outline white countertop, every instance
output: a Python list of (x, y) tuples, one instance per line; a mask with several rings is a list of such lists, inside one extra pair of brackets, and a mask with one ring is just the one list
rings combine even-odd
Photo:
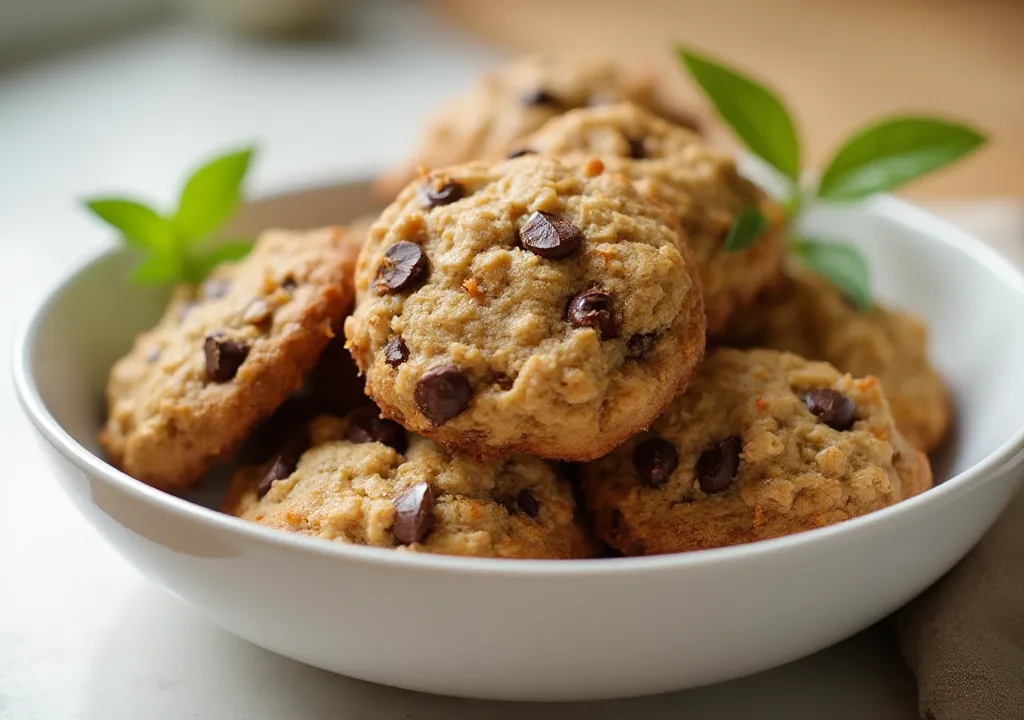
[[(366, 6), (352, 21), (349, 43), (293, 46), (252, 45), (181, 27), (164, 28), (0, 74), (0, 263), (7, 275), (0, 289), (0, 345), (8, 348), (15, 328), (38, 298), (71, 264), (112, 242), (110, 236), (76, 207), (77, 197), (132, 188), (141, 197), (169, 202), (186, 167), (206, 153), (256, 138), (263, 149), (253, 183), (257, 193), (352, 175), (399, 157), (408, 147), (418, 121), (436, 97), (466, 83), (492, 55), (424, 18), (421, 7), (391, 0)], [(906, 720), (916, 717), (914, 683), (882, 626), (790, 666), (735, 682), (667, 696), (599, 704), (537, 706), (470, 702), (397, 691), (325, 673), (263, 651), (218, 629), (140, 576), (80, 518), (48, 472), (17, 406), (6, 370), (0, 376), (0, 430), (5, 468), (0, 497), (0, 718), (15, 720), (111, 720), (207, 718), (219, 720), (319, 720), (323, 718), (618, 717), (689, 718), (765, 717)], [(1024, 215), (1014, 203), (997, 203), (978, 211), (975, 205), (951, 209), (960, 220), (995, 239), (1024, 238)]]

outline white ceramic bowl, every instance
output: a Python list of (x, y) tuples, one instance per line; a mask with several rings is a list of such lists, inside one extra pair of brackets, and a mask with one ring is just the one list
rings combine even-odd
[[(130, 562), (223, 627), (269, 650), (345, 675), (415, 690), (482, 698), (551, 700), (592, 699), (655, 693), (720, 681), (779, 665), (827, 646), (877, 621), (924, 589), (968, 551), (1006, 505), (1018, 483), (1014, 467), (1024, 444), (1024, 331), (1024, 277), (982, 243), (895, 198), (883, 198), (858, 208), (817, 208), (808, 219), (808, 231), (858, 243), (871, 259), (878, 296), (926, 315), (933, 327), (933, 357), (954, 388), (959, 417), (943, 485), (900, 505), (832, 527), (749, 545), (669, 556), (583, 561), (508, 561), (416, 555), (297, 537), (213, 512), (222, 484), (186, 500), (147, 487), (104, 463), (96, 447), (105, 376), (112, 361), (128, 348), (132, 336), (155, 320), (166, 293), (125, 286), (129, 257), (124, 251), (109, 252), (70, 275), (38, 310), (15, 348), (14, 373), (19, 397), (63, 486), (87, 518)], [(242, 224), (299, 226), (345, 221), (370, 205), (366, 184), (355, 183), (271, 200), (249, 208)]]

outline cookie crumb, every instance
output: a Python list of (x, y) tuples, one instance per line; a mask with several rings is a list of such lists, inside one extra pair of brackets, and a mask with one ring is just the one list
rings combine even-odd
[(587, 161), (583, 167), (585, 174), (589, 177), (594, 177), (600, 175), (604, 170), (604, 163), (598, 158), (592, 158)]
[(465, 290), (473, 299), (478, 301), (483, 299), (483, 294), (479, 287), (479, 284), (476, 278), (471, 277), (463, 282), (462, 285)]

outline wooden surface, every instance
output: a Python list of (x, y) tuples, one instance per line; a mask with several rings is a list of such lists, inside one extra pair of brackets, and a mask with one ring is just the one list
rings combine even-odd
[(614, 57), (631, 66), (654, 68), (674, 93), (697, 104), (698, 95), (681, 74), (670, 47), (680, 41), (755, 72), (781, 92), (799, 121), (810, 163), (821, 163), (841, 137), (864, 122), (883, 115), (918, 110), (965, 119), (989, 133), (991, 143), (977, 155), (951, 169), (913, 185), (908, 194), (979, 197), (992, 196), (1024, 198), (1024, 0), (856, 0), (566, 0), (517, 0), (503, 3), (480, 0), (430, 0), (449, 23), (513, 51), (545, 51)]

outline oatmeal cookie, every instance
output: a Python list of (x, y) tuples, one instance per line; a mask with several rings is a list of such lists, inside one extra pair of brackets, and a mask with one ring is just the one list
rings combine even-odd
[(625, 101), (635, 102), (696, 130), (698, 126), (692, 116), (674, 110), (658, 97), (652, 79), (628, 74), (607, 63), (553, 58), (525, 57), (486, 75), (469, 91), (444, 106), (430, 119), (417, 149), (410, 159), (378, 180), (377, 193), (389, 201), (415, 176), (419, 166), (431, 169), (478, 160), (497, 160), (503, 158), (515, 142), (538, 128), (551, 118), (574, 108)]
[(555, 160), (530, 155), (493, 165), (477, 163), (433, 172), (406, 188), (374, 225), (357, 265), (357, 307), (344, 326), (350, 351), (367, 378), (367, 390), (388, 417), (447, 446), (484, 460), (520, 453), (555, 459), (586, 460), (598, 457), (650, 423), (685, 384), (703, 353), (705, 329), (699, 282), (692, 255), (680, 240), (669, 210), (641, 196), (623, 174), (573, 172)]
[(180, 488), (196, 481), (217, 459), (234, 451), (258, 422), (271, 413), (301, 386), (304, 373), (313, 367), (352, 301), (352, 250), (339, 227), (303, 233), (270, 230), (262, 235), (251, 254), (239, 262), (218, 268), (200, 288), (178, 288), (168, 310), (155, 328), (138, 336), (131, 351), (112, 367), (107, 390), (108, 418), (99, 438), (112, 463), (143, 482), (166, 489)]
[(873, 376), (856, 380), (827, 364), (769, 350), (711, 350), (684, 394), (649, 428), (605, 457), (582, 466), (583, 491), (599, 537), (627, 555), (657, 554), (718, 547), (770, 538), (836, 523), (885, 507), (931, 487), (931, 471), (926, 457), (907, 442), (896, 428), (878, 382)]
[(731, 323), (725, 339), (728, 344), (746, 347), (764, 347), (797, 353), (811, 359), (829, 362), (842, 371), (858, 376), (874, 375), (881, 381), (898, 428), (915, 446), (926, 451), (935, 449), (948, 431), (952, 413), (950, 396), (942, 378), (929, 361), (927, 328), (922, 320), (912, 315), (876, 304), (864, 313), (847, 301), (838, 289), (822, 277), (811, 273), (794, 273), (760, 298), (757, 303)]
[[(640, 191), (663, 201), (677, 213), (684, 237), (696, 256), (703, 288), (709, 334), (720, 334), (734, 311), (749, 304), (760, 290), (779, 276), (786, 249), (782, 229), (782, 212), (752, 183), (739, 174), (732, 156), (707, 146), (697, 134), (670, 123), (631, 103), (571, 111), (554, 119), (520, 144), (533, 151), (559, 157), (564, 164), (583, 165), (598, 157), (608, 170), (625, 173), (635, 181)], [(725, 248), (726, 237), (738, 213), (748, 207), (758, 207), (773, 224), (747, 248), (733, 252)]]
[(552, 559), (592, 557), (597, 547), (578, 517), (571, 487), (552, 466), (534, 457), (518, 456), (483, 464), (461, 454), (449, 454), (444, 448), (385, 419), (371, 405), (344, 417), (322, 416), (284, 442), (280, 452), (265, 464), (239, 468), (229, 489), (223, 509), (227, 513), (276, 529), (338, 541), (418, 552), (487, 557)]

